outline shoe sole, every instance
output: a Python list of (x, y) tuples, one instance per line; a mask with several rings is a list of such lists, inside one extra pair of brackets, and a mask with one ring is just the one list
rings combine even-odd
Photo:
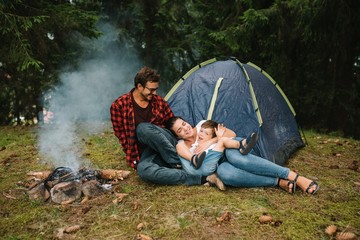
[[(258, 140), (258, 136), (257, 133), (252, 133), (250, 141), (245, 148), (246, 149), (241, 149), (240, 151), (241, 154), (243, 155), (247, 155), (252, 149), (256, 144), (257, 140)], [(243, 151), (242, 153), (241, 150)]]

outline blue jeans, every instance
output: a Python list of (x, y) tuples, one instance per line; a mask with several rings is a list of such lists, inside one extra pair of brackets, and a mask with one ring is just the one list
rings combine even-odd
[(181, 169), (176, 169), (176, 166), (181, 164), (181, 163), (175, 148), (177, 141), (176, 139), (170, 131), (150, 123), (141, 123), (136, 127), (137, 140), (147, 145), (147, 146), (143, 152), (137, 167), (137, 173), (142, 180), (158, 184), (167, 185), (178, 185), (182, 184), (189, 185), (201, 185), (201, 176), (197, 175), (192, 175)]
[(280, 166), (265, 159), (252, 154), (243, 155), (236, 149), (226, 149), (225, 152), (226, 160), (218, 166), (217, 172), (220, 179), (227, 185), (237, 187), (272, 187), (277, 185), (277, 179), (280, 178), (287, 179), (290, 170), (288, 168)]
[(195, 175), (208, 176), (214, 173), (217, 169), (218, 163), (221, 158), (222, 158), (223, 154), (222, 152), (211, 150), (210, 149), (207, 153), (205, 158), (200, 168), (195, 170), (194, 166), (191, 165), (190, 161), (180, 157), (182, 168), (187, 172), (192, 175)]

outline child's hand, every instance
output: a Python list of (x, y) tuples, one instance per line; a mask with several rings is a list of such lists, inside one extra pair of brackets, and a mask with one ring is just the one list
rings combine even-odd
[(223, 136), (226, 130), (226, 128), (222, 125), (224, 124), (218, 124), (217, 128), (215, 128), (215, 132), (217, 137), (220, 138)]
[(204, 141), (206, 142), (199, 143), (194, 150), (194, 153), (197, 154), (198, 154), (204, 151), (209, 148), (212, 144), (210, 141)]

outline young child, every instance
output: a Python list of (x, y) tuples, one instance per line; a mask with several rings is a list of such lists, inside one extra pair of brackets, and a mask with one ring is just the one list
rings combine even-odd
[[(179, 140), (176, 148), (179, 156), (191, 162), (191, 164), (195, 169), (199, 169), (203, 162), (207, 162), (216, 163), (220, 160), (223, 155), (225, 148), (234, 148), (239, 149), (240, 153), (244, 155), (248, 154), (255, 145), (258, 137), (256, 133), (252, 133), (249, 137), (240, 141), (224, 136), (224, 132), (228, 130), (223, 125), (211, 120), (203, 120), (198, 123), (196, 127), (197, 133), (195, 143), (192, 144), (191, 147), (183, 140)], [(210, 140), (215, 138), (217, 142), (211, 145), (204, 151), (198, 154), (194, 153), (197, 146), (202, 143)], [(210, 171), (216, 171), (216, 165), (214, 170), (213, 166)], [(211, 173), (208, 171), (209, 175)]]

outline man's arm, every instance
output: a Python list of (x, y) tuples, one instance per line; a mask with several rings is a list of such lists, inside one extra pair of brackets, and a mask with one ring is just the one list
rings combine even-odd
[(156, 95), (156, 98), (153, 99), (153, 109), (154, 121), (150, 123), (152, 123), (159, 126), (164, 127), (164, 123), (174, 116), (174, 115), (170, 107), (166, 101), (162, 98), (160, 96)]
[(127, 140), (125, 132), (125, 129), (122, 123), (123, 122), (122, 119), (120, 107), (118, 104), (114, 103), (113, 102), (110, 108), (111, 120), (112, 123), (115, 136), (118, 138), (121, 145), (124, 151), (125, 152), (126, 152)]
[(165, 113), (164, 122), (168, 120), (173, 117), (174, 117), (174, 115), (170, 107), (166, 101), (164, 99), (164, 111)]

